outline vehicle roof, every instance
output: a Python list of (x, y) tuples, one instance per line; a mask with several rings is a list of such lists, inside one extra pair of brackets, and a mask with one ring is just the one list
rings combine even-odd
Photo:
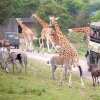
[(91, 28), (100, 29), (100, 21), (98, 22), (92, 22), (90, 25)]

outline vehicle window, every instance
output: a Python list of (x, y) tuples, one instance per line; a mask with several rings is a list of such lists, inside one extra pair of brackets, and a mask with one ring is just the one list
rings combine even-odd
[(7, 36), (9, 37), (15, 37), (11, 34), (9, 35)]
[(15, 39), (20, 39), (17, 37), (15, 37)]

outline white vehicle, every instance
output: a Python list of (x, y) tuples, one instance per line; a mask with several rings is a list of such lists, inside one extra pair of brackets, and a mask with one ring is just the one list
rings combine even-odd
[[(91, 32), (89, 37), (89, 42), (88, 42), (88, 50), (86, 56), (88, 56), (88, 64), (95, 64), (100, 66), (100, 22), (93, 22), (90, 24)], [(89, 56), (88, 56), (89, 55)]]
[(9, 41), (12, 47), (13, 45), (15, 48), (19, 48), (19, 43), (20, 43), (19, 39), (20, 41), (18, 33), (10, 32), (5, 32), (4, 34), (4, 38), (8, 40), (9, 40)]

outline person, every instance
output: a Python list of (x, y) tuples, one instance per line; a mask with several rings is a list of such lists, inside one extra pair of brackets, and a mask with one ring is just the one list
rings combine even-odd
[(0, 39), (0, 47), (2, 47), (2, 41)]
[(96, 30), (94, 30), (93, 35), (94, 38), (97, 38), (97, 34)]
[(4, 45), (3, 43), (4, 47), (6, 47), (9, 52), (10, 52), (10, 48), (11, 44), (10, 44), (9, 40), (4, 40)]

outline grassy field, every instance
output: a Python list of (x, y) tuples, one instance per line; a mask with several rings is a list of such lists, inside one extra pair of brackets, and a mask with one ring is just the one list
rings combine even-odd
[[(71, 88), (69, 88), (67, 84), (67, 80), (65, 81), (64, 82), (62, 86), (59, 86), (58, 81), (59, 80), (54, 81), (50, 79), (50, 74), (51, 76), (50, 70), (50, 66), (47, 65), (42, 63), (35, 60), (31, 61), (33, 62), (29, 62), (28, 69), (28, 73), (26, 74), (25, 75), (24, 71), (21, 73), (16, 72), (14, 73), (6, 73), (2, 71), (0, 71), (0, 100), (100, 100), (100, 87), (92, 87), (92, 85), (91, 81), (89, 81), (85, 80), (85, 82), (86, 88), (82, 89), (80, 85), (79, 76), (73, 77), (73, 87)], [(58, 80), (59, 77), (60, 71), (61, 70), (57, 70), (56, 75)]]

